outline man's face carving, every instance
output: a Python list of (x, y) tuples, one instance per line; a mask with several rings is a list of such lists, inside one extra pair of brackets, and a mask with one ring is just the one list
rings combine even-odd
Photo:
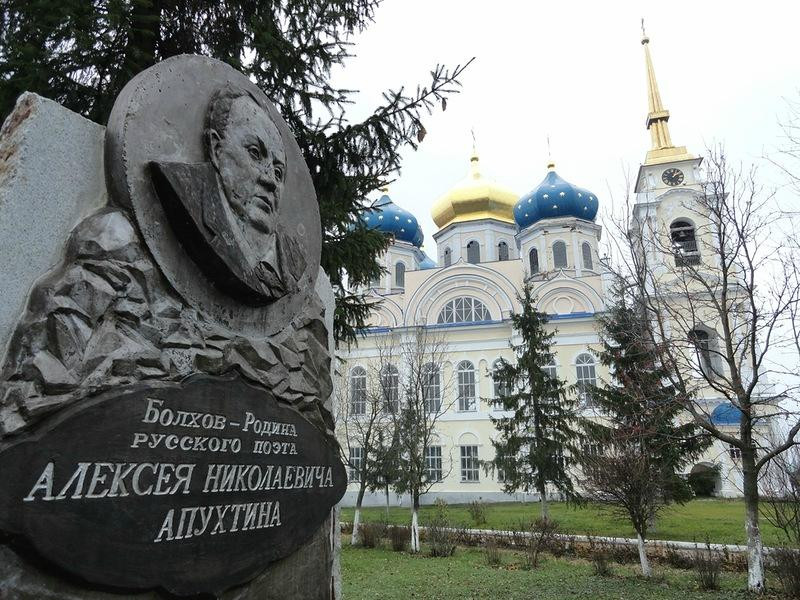
[(224, 132), (210, 131), (210, 157), (219, 175), (221, 183), (230, 205), (235, 214), (247, 224), (264, 233), (272, 233), (275, 229), (276, 213), (282, 192), (286, 168), (286, 159), (282, 140), (276, 126), (266, 112), (250, 98), (240, 97), (232, 103)]

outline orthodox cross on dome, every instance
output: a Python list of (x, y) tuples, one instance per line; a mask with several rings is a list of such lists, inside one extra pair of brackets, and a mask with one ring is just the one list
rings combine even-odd
[(659, 91), (649, 47), (650, 40), (645, 31), (644, 20), (642, 18), (642, 35), (641, 42), (644, 47), (648, 90), (648, 113), (646, 121), (646, 126), (651, 135), (651, 149), (647, 154), (645, 164), (653, 164), (694, 158), (687, 152), (685, 147), (675, 147), (672, 142), (668, 125), (669, 117), (669, 111), (664, 108)]
[(548, 158), (547, 167), (548, 171), (553, 171), (555, 167), (554, 161), (553, 161), (551, 153), (551, 147), (550, 138), (549, 134), (546, 135), (547, 153)]
[(471, 131), (472, 143), (472, 150), (471, 161), (476, 162), (478, 161), (477, 145), (474, 127), (472, 127), (470, 131)]

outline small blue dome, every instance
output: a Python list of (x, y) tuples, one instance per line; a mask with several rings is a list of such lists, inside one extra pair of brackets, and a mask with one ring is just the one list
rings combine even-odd
[(393, 203), (388, 195), (384, 194), (373, 205), (373, 210), (363, 212), (362, 219), (366, 226), (391, 235), (397, 240), (407, 242), (417, 247), (421, 247), (424, 237), (422, 231), (415, 217), (411, 214)]
[(423, 260), (419, 264), (419, 270), (425, 270), (437, 268), (436, 262), (425, 253), (423, 253)]
[(529, 193), (525, 195), (515, 204), (513, 213), (516, 222), (520, 229), (524, 229), (542, 219), (565, 217), (574, 217), (594, 222), (598, 209), (598, 201), (596, 196), (590, 191), (573, 185), (561, 178), (554, 170), (551, 164), (549, 171), (541, 183)]
[(711, 423), (715, 425), (734, 425), (738, 426), (741, 422), (743, 415), (742, 411), (731, 403), (727, 402), (719, 405), (711, 412)]

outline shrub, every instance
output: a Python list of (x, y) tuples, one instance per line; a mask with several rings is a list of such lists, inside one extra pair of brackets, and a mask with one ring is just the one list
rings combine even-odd
[(484, 525), (487, 521), (487, 504), (480, 498), (478, 500), (474, 500), (468, 504), (467, 509), (475, 525)]
[(529, 524), (525, 523), (521, 524), (521, 533), (515, 536), (517, 545), (522, 545), (525, 551), (525, 568), (532, 569), (538, 567), (540, 555), (543, 550), (551, 545), (554, 538), (558, 531), (558, 523), (552, 519), (540, 518)]
[(427, 537), (430, 548), (430, 555), (433, 557), (448, 557), (454, 554), (456, 546), (453, 542), (452, 535), (448, 528), (446, 523), (439, 522), (434, 519), (428, 526), (427, 531)]
[(779, 548), (769, 553), (771, 570), (775, 573), (783, 589), (784, 594), (789, 598), (800, 598), (800, 551), (795, 549), (783, 548)]
[(502, 555), (497, 543), (493, 537), (490, 537), (486, 542), (484, 551), (487, 563), (491, 567), (498, 567), (502, 565)]
[(694, 557), (685, 551), (682, 551), (670, 544), (667, 544), (665, 548), (664, 557), (664, 561), (670, 566), (677, 569), (692, 569), (694, 566)]
[(373, 522), (365, 521), (360, 524), (358, 532), (361, 544), (364, 548), (375, 548), (380, 545), (381, 539), (385, 537), (387, 529), (387, 523), (380, 521), (375, 521)]
[(610, 551), (610, 555), (614, 562), (618, 564), (625, 564), (636, 563), (640, 561), (637, 547), (625, 544), (609, 544), (608, 545)]
[(590, 557), (595, 575), (606, 577), (611, 576), (613, 572), (610, 563), (612, 549), (610, 544), (604, 541), (598, 540), (588, 535)]
[(394, 526), (389, 527), (388, 532), (392, 550), (399, 552), (406, 550), (408, 544), (410, 539), (411, 532), (409, 527), (392, 525)]
[(719, 589), (719, 576), (723, 560), (720, 552), (716, 549), (712, 549), (708, 539), (705, 544), (706, 548), (705, 550), (698, 549), (694, 561), (694, 565), (699, 586), (701, 590), (715, 590)]
[(454, 554), (456, 546), (453, 540), (453, 535), (449, 528), (448, 509), (447, 502), (442, 499), (437, 498), (434, 503), (434, 514), (427, 527), (427, 533), (426, 537), (430, 548), (430, 553), (432, 557), (448, 557)]
[(560, 558), (566, 556), (573, 556), (575, 553), (575, 536), (569, 535), (563, 535), (559, 537), (554, 536), (551, 540), (546, 549), (551, 554), (556, 558)]

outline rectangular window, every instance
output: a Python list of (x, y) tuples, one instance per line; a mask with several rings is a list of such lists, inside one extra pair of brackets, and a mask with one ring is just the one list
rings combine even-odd
[(349, 463), (350, 467), (349, 472), (349, 482), (360, 482), (361, 472), (363, 465), (363, 448), (359, 447), (351, 447), (349, 450)]
[(425, 455), (425, 464), (428, 481), (442, 481), (442, 451), (441, 446), (430, 446), (426, 448)]
[(741, 449), (738, 447), (731, 444), (730, 444), (728, 449), (730, 458), (734, 460), (742, 459), (741, 458)]
[(457, 382), (458, 408), (459, 411), (472, 411), (476, 410), (476, 395), (475, 390), (476, 386), (475, 377), (475, 370), (471, 363), (464, 361), (459, 365)]
[(603, 454), (602, 449), (600, 444), (584, 444), (582, 447), (582, 451), (585, 456), (591, 456), (595, 457)]
[(422, 390), (425, 410), (429, 413), (438, 413), (441, 409), (441, 390), (439, 370), (435, 365), (430, 364), (423, 367), (422, 380)]
[(355, 378), (352, 380), (351, 397), (351, 415), (356, 416), (364, 415), (366, 411), (366, 377), (362, 378)]
[(496, 478), (497, 482), (503, 484), (507, 482), (506, 474), (504, 469), (498, 467), (496, 470)]
[(460, 446), (461, 466), (461, 482), (479, 482), (479, 471), (478, 446)]

